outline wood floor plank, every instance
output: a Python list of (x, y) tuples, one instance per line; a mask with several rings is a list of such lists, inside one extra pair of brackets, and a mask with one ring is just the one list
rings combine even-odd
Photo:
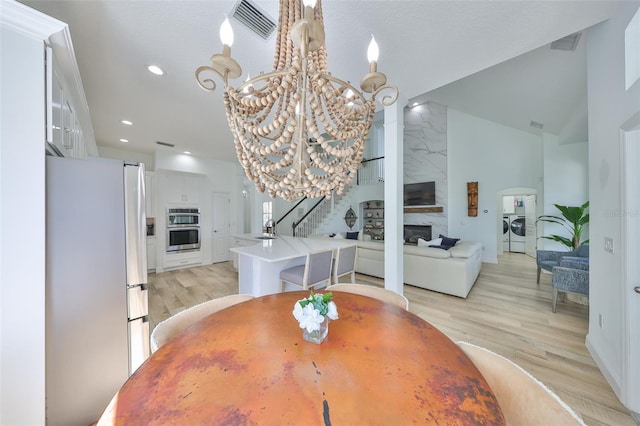
[[(588, 306), (570, 301), (558, 302), (557, 313), (551, 313), (551, 274), (543, 274), (537, 284), (535, 260), (525, 255), (508, 253), (499, 258), (499, 264), (483, 264), (481, 272), (467, 299), (436, 293), (408, 285), (404, 285), (404, 293), (410, 303), (410, 311), (434, 325), (454, 341), (465, 341), (485, 347), (517, 363), (554, 391), (591, 426), (636, 425), (628, 412), (620, 403), (594, 362), (585, 346), (585, 340), (588, 329)], [(190, 306), (218, 297), (238, 292), (238, 276), (230, 262), (216, 264), (150, 275), (149, 284), (150, 324), (152, 328), (159, 322)], [(356, 282), (384, 287), (383, 280), (356, 273)], [(342, 282), (347, 282), (349, 277), (343, 277)]]

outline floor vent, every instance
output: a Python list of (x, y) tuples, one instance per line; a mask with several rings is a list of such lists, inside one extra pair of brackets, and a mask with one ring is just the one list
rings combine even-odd
[(156, 141), (157, 144), (160, 145), (168, 147), (175, 147), (175, 145), (170, 143), (160, 141)]
[(551, 49), (554, 50), (575, 51), (577, 47), (579, 40), (581, 36), (581, 32), (578, 32), (565, 37), (555, 41), (551, 43)]
[(266, 40), (274, 33), (276, 26), (275, 20), (269, 16), (262, 10), (259, 7), (247, 0), (240, 0), (236, 5), (231, 15), (240, 22), (257, 35)]

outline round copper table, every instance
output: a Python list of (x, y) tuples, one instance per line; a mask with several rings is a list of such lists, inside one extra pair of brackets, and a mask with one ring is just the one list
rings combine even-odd
[(231, 307), (200, 320), (157, 351), (132, 375), (113, 399), (98, 424), (177, 424), (182, 425), (219, 424), (332, 424), (336, 425), (373, 424), (399, 425), (404, 424), (504, 424), (502, 413), (490, 388), (473, 364), (455, 344), (434, 327), (415, 315), (390, 304), (363, 296), (340, 292), (333, 293), (341, 318), (330, 322), (328, 338), (321, 344), (306, 342), (292, 314), (294, 303), (309, 294), (305, 292), (291, 292), (257, 298)]

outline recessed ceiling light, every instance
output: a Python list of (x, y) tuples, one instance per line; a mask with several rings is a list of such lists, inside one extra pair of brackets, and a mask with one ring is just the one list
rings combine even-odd
[(164, 73), (164, 71), (159, 67), (155, 65), (150, 65), (149, 67), (148, 65), (148, 70), (152, 73), (156, 75), (163, 75)]
[(185, 151), (182, 153), (189, 155), (192, 153), (189, 151)]
[(134, 124), (131, 121), (127, 120), (122, 120), (121, 123), (127, 125), (131, 126), (132, 125)]
[(121, 137), (120, 142), (124, 143), (128, 143), (130, 141), (127, 139), (122, 138)]
[(419, 103), (417, 102), (415, 102), (411, 105), (414, 107), (419, 105)]

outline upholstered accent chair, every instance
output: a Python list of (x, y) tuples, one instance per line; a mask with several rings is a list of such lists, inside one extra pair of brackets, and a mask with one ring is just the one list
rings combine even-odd
[(219, 297), (186, 309), (157, 324), (150, 337), (151, 350), (153, 354), (161, 346), (194, 323), (207, 316), (226, 308), (234, 305), (255, 298), (251, 295), (241, 294), (235, 294), (227, 296)]
[(332, 267), (333, 249), (319, 250), (308, 253), (306, 259), (305, 264), (288, 268), (281, 271), (280, 276), (281, 292), (284, 292), (286, 283), (289, 283), (300, 287), (304, 290), (311, 289), (321, 284), (330, 285), (332, 276)]
[(585, 425), (581, 418), (551, 390), (538, 380), (515, 363), (487, 349), (465, 342), (457, 342), (457, 344), (473, 363), (488, 383), (497, 399), (504, 416), (507, 425)]
[(553, 290), (552, 299), (552, 312), (556, 313), (556, 306), (559, 293), (563, 294), (567, 292), (582, 294), (588, 296), (589, 294), (589, 263), (584, 261), (585, 258), (563, 257), (558, 266), (553, 267), (552, 272), (552, 286)]
[(536, 263), (537, 261), (537, 283), (541, 282), (540, 281), (541, 270), (543, 269), (551, 273), (555, 266), (558, 266), (561, 260), (566, 257), (577, 257), (582, 259), (582, 261), (588, 262), (589, 256), (589, 244), (584, 244), (572, 251), (561, 251), (541, 250), (537, 250)]
[(338, 248), (335, 260), (332, 268), (333, 284), (339, 284), (339, 278), (346, 275), (350, 275), (350, 282), (355, 282), (355, 265), (357, 246), (354, 245), (349, 247)]
[(407, 297), (387, 289), (366, 284), (348, 283), (341, 283), (332, 285), (326, 288), (326, 291), (339, 292), (341, 291), (370, 297), (394, 304), (399, 307), (408, 311), (409, 309), (409, 303)]

